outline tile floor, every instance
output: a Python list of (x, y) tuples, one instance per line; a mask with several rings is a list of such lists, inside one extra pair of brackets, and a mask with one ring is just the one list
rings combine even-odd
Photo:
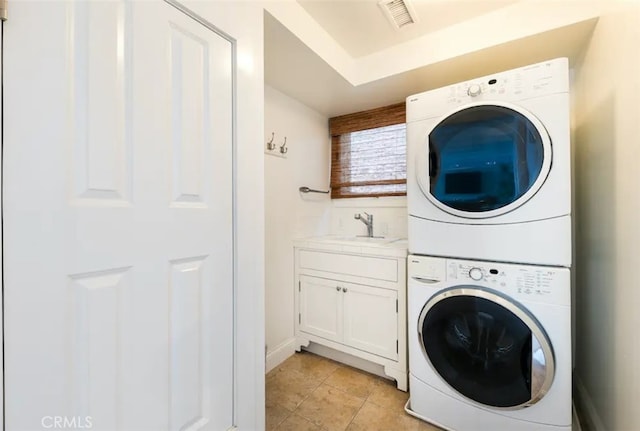
[(404, 407), (409, 395), (396, 389), (393, 382), (307, 352), (301, 352), (294, 355), (266, 375), (266, 431), (273, 431), (407, 431), (440, 431), (440, 429), (417, 419), (405, 413)]

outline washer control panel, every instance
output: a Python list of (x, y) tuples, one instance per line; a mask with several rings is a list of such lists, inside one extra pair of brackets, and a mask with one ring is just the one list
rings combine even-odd
[(414, 255), (409, 255), (407, 260), (408, 268), (407, 274), (409, 283), (413, 288), (430, 289), (434, 293), (440, 290), (453, 287), (483, 287), (498, 291), (508, 296), (523, 301), (527, 301), (570, 306), (571, 300), (571, 289), (570, 272), (568, 268), (549, 267), (519, 264), (510, 264)]
[(488, 287), (520, 299), (533, 301), (570, 304), (570, 276), (568, 268), (560, 268), (511, 264), (446, 259), (446, 278), (448, 287), (458, 284)]

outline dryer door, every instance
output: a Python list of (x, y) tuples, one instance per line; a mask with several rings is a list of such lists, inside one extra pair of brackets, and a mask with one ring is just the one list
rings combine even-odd
[(534, 404), (544, 397), (551, 385), (555, 371), (554, 355), (549, 339), (538, 321), (524, 308), (496, 291), (480, 287), (468, 286), (458, 286), (440, 291), (425, 304), (418, 321), (418, 331), (423, 351), (430, 364), (445, 382), (461, 395), (485, 406), (507, 409), (520, 409)]
[(417, 179), (423, 193), (432, 203), (446, 212), (464, 218), (490, 218), (510, 212), (527, 202), (540, 188), (546, 179), (551, 168), (552, 150), (550, 138), (542, 123), (528, 111), (509, 103), (482, 102), (462, 106), (444, 117), (433, 127), (419, 150), (416, 162)]

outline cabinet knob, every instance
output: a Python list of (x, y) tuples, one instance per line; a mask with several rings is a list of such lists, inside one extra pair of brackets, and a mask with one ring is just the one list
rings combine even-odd
[(342, 291), (346, 293), (347, 292), (347, 288), (342, 288)]
[(336, 288), (337, 291), (340, 291), (341, 289), (338, 285)]

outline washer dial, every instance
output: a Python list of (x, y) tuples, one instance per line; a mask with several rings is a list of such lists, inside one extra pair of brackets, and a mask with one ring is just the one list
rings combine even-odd
[(469, 277), (474, 280), (477, 281), (478, 281), (482, 280), (483, 276), (483, 273), (481, 269), (476, 267), (469, 269)]

